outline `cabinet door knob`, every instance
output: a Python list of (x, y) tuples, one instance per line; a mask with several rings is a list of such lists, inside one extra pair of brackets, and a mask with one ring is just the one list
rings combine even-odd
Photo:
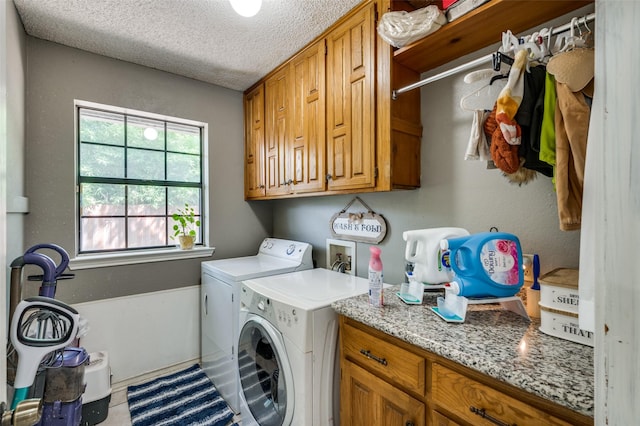
[(414, 423), (411, 421), (407, 421), (405, 424), (405, 426), (414, 426)]
[(332, 175), (331, 174), (327, 174), (325, 178), (327, 182), (332, 179)]

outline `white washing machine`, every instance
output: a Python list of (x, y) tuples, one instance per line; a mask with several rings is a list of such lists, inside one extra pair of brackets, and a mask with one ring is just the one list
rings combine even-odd
[(241, 280), (313, 268), (312, 247), (309, 243), (270, 238), (266, 238), (260, 245), (257, 255), (201, 262), (201, 360), (203, 369), (231, 408), (237, 413), (240, 409), (239, 400), (239, 378), (237, 368), (236, 345), (238, 341), (240, 292)]
[(243, 426), (257, 425), (264, 426), (288, 425), (323, 426), (339, 424), (339, 397), (338, 332), (337, 315), (330, 305), (334, 301), (368, 292), (368, 283), (366, 279), (319, 268), (310, 270), (244, 281), (241, 293), (241, 327), (238, 345), (238, 359), (240, 375), (240, 400)]

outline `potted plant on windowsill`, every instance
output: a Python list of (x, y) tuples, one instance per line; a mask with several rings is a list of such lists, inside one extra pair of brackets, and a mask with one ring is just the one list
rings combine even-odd
[(196, 238), (196, 230), (201, 224), (200, 220), (196, 219), (194, 208), (185, 203), (185, 208), (178, 208), (174, 214), (172, 214), (172, 219), (176, 222), (173, 226), (174, 235), (170, 238), (175, 239), (177, 236), (182, 250), (188, 250), (193, 248)]

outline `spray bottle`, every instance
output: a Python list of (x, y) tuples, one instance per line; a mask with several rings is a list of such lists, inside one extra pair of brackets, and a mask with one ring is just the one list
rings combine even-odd
[(370, 257), (368, 273), (369, 279), (369, 301), (372, 306), (379, 307), (383, 307), (383, 265), (380, 257), (381, 249), (375, 246), (371, 246), (370, 249), (371, 256)]

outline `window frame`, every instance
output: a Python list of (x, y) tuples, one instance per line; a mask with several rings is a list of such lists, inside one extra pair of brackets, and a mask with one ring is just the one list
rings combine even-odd
[[(208, 123), (115, 106), (80, 100), (74, 100), (74, 236), (74, 258), (70, 260), (70, 269), (83, 269), (112, 266), (133, 264), (211, 256), (216, 248), (209, 247), (208, 231), (209, 227), (209, 196)], [(80, 160), (79, 121), (81, 108), (93, 109), (140, 118), (198, 127), (201, 128), (201, 137), (202, 143), (200, 156), (201, 166), (201, 194), (200, 229), (202, 237), (201, 245), (196, 246), (191, 250), (182, 250), (176, 246), (145, 248), (131, 248), (98, 252), (80, 253), (80, 223), (81, 219), (80, 204)], [(172, 229), (168, 226), (167, 233)]]

